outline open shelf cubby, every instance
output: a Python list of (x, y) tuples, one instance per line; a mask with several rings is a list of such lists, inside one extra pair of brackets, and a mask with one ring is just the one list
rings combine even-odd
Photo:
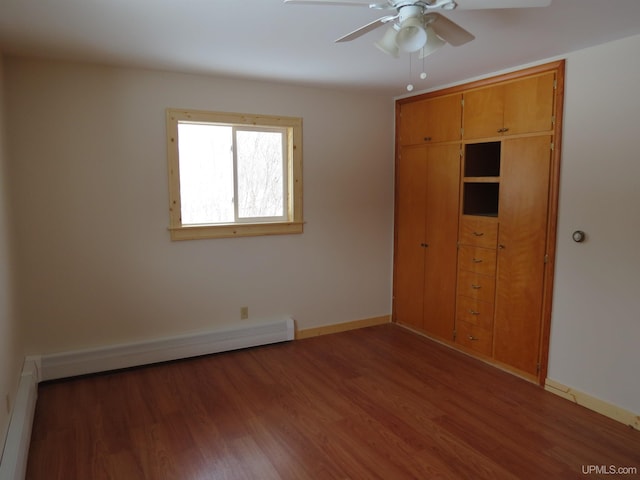
[(500, 176), (500, 166), (501, 142), (490, 142), (467, 144), (465, 148), (464, 177), (496, 177)]
[(465, 182), (463, 192), (463, 214), (468, 215), (487, 216), (494, 217), (498, 216), (499, 190), (499, 182), (491, 183), (485, 182), (479, 183), (469, 182)]

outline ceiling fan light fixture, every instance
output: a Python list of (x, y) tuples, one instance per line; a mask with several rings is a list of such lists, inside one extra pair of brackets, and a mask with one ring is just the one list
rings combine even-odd
[(395, 58), (399, 58), (399, 49), (396, 43), (397, 30), (396, 30), (395, 26), (390, 26), (386, 31), (382, 38), (373, 44), (378, 48), (378, 49), (385, 53), (394, 57)]
[(439, 37), (431, 27), (427, 25), (425, 29), (427, 34), (427, 40), (426, 42), (420, 51), (419, 58), (424, 58), (433, 53), (447, 43)]
[(415, 52), (421, 49), (427, 41), (427, 33), (421, 18), (413, 17), (409, 17), (401, 23), (400, 28), (396, 36), (396, 43), (399, 49), (404, 52)]

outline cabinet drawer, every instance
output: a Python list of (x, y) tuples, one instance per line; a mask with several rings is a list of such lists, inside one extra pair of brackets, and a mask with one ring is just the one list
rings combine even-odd
[(466, 322), (456, 322), (456, 343), (473, 350), (488, 356), (491, 356), (492, 352), (492, 344), (493, 340), (492, 335), (492, 331)]
[(461, 245), (458, 254), (458, 265), (459, 269), (473, 272), (485, 275), (495, 276), (496, 262), (496, 252), (494, 249), (490, 249), (465, 245)]
[(491, 329), (493, 325), (494, 309), (493, 304), (462, 296), (458, 296), (456, 306), (456, 320), (476, 325), (483, 328)]
[(465, 245), (469, 245), (488, 248), (496, 248), (498, 232), (498, 221), (494, 219), (483, 217), (463, 216), (460, 223), (460, 244)]
[(461, 270), (458, 273), (457, 294), (493, 304), (495, 291), (495, 278)]

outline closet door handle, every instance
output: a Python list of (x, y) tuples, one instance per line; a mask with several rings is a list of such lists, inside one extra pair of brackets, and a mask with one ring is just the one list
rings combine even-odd
[(427, 142), (431, 141), (432, 139), (432, 137), (424, 137), (424, 141)]
[(481, 259), (476, 258), (472, 258), (472, 262), (477, 264), (478, 263), (482, 263), (483, 260)]
[(477, 237), (480, 237), (484, 235), (484, 232), (477, 232), (476, 231), (472, 232), (473, 235)]
[(477, 311), (471, 310), (467, 311), (472, 315), (479, 315), (479, 312)]
[(498, 247), (498, 249), (502, 250), (506, 248), (507, 247), (503, 244), (499, 244)]
[(474, 289), (480, 289), (481, 287), (481, 285), (473, 284), (471, 284), (471, 288)]
[(469, 335), (468, 338), (471, 341), (476, 341), (480, 339), (471, 335)]
[(424, 248), (428, 248), (426, 247), (430, 246), (426, 243), (421, 243), (420, 246)]

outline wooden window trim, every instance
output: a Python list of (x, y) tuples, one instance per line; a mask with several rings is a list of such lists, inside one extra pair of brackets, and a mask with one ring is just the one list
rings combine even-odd
[[(192, 240), (210, 238), (224, 238), (248, 236), (295, 234), (303, 233), (302, 192), (302, 118), (295, 117), (276, 116), (174, 109), (166, 109), (169, 195), (169, 229), (171, 240)], [(286, 128), (287, 132), (287, 179), (288, 183), (287, 214), (288, 221), (266, 222), (193, 225), (183, 225), (181, 221), (181, 207), (178, 144), (177, 138), (178, 124), (183, 121), (221, 124), (228, 125), (245, 125)]]

